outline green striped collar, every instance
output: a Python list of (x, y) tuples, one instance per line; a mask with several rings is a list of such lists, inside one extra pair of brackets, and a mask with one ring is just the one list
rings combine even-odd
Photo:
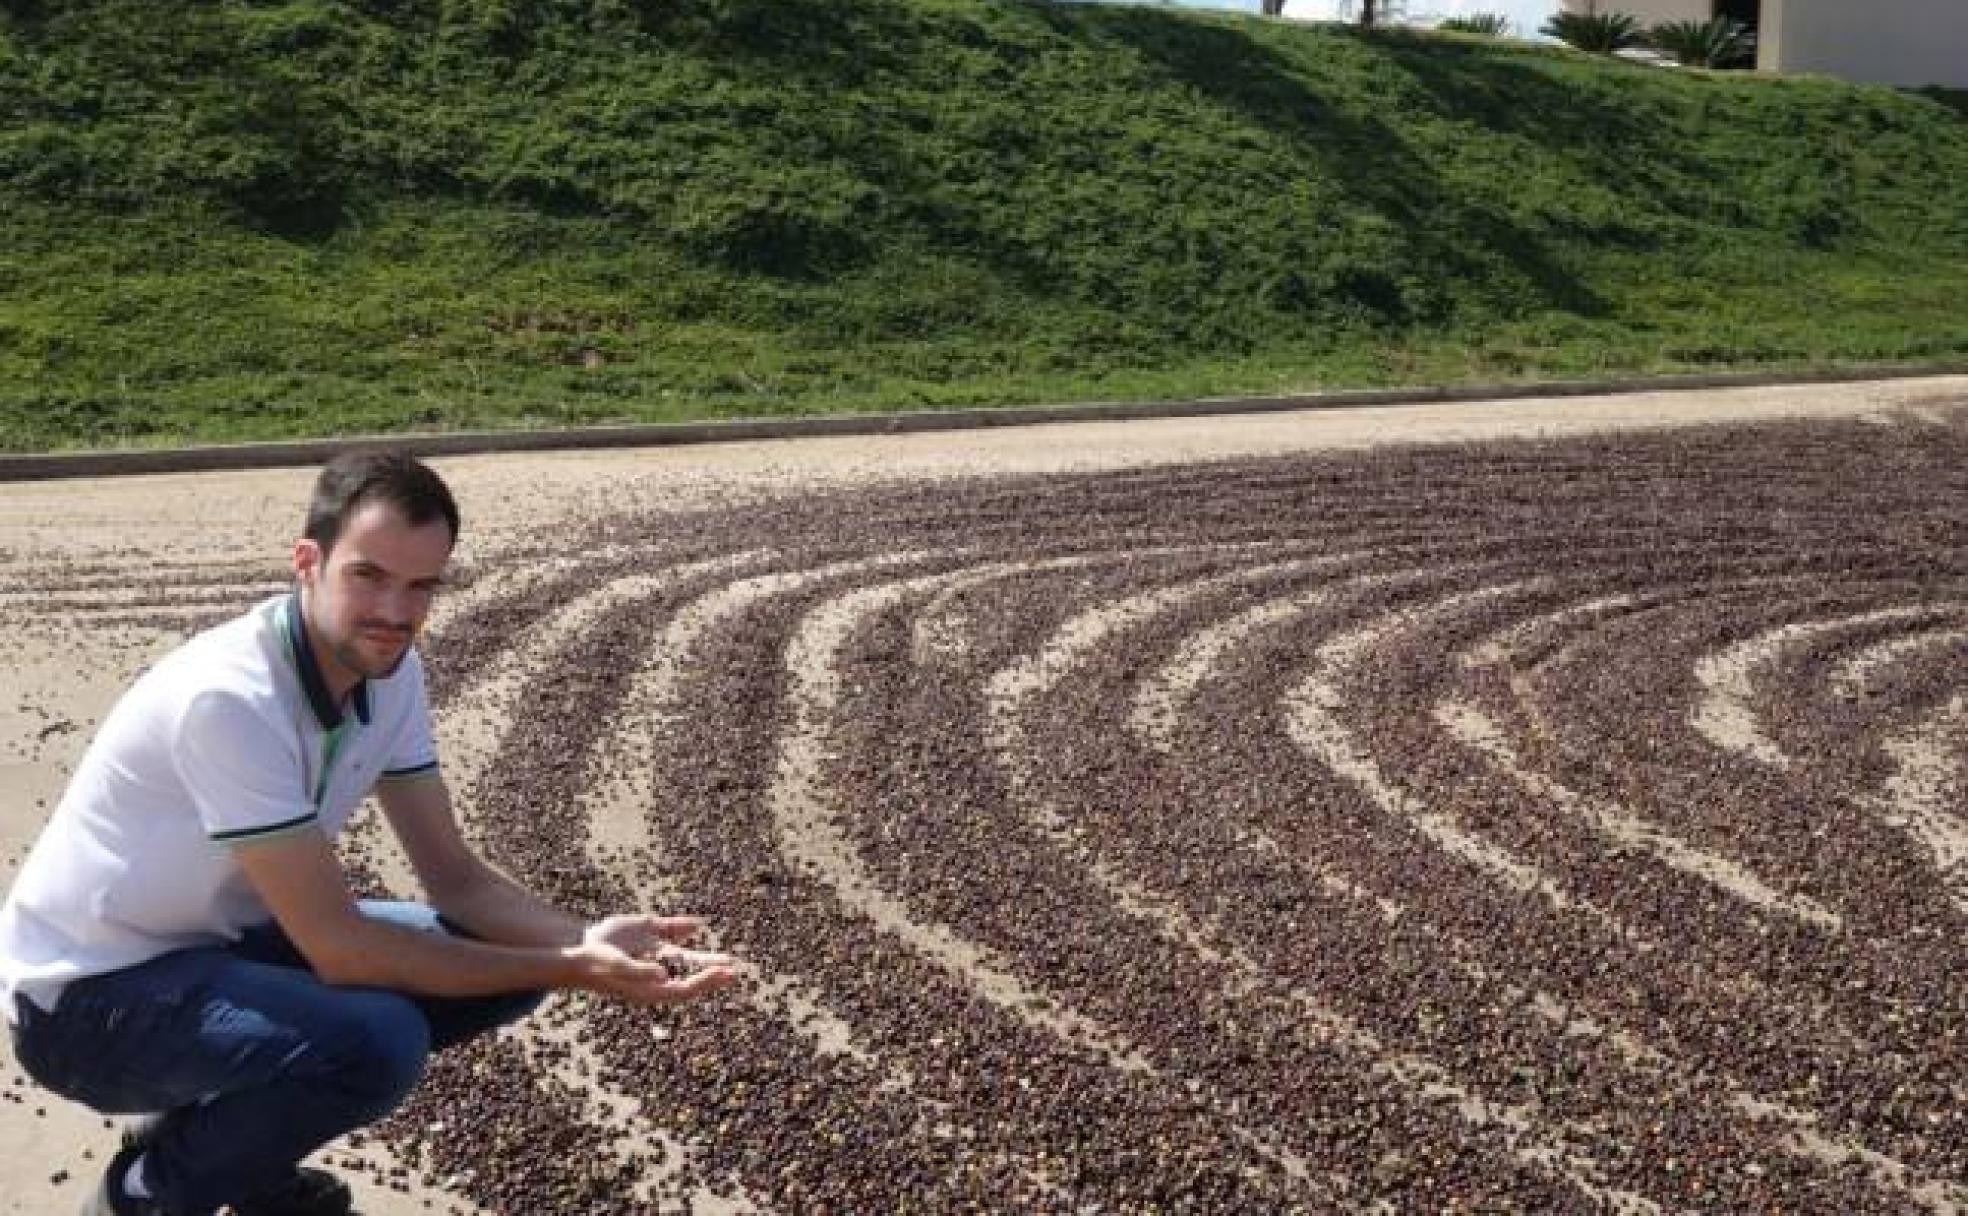
[[(326, 682), (307, 638), (303, 623), (300, 593), (296, 591), (288, 596), (279, 609), (291, 659), (314, 714), (324, 731), (333, 731), (342, 726), (345, 716), (341, 707), (330, 697)], [(361, 725), (368, 725), (371, 718), (367, 679), (358, 682), (351, 691), (350, 702)]]

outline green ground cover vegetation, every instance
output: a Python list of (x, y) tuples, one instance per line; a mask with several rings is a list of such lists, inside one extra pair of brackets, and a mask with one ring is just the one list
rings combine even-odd
[(1968, 131), (1958, 96), (1644, 67), (1497, 39), (1304, 25), (1170, 9), (1002, 0), (236, 0), (0, 0), (0, 448), (19, 449), (471, 427), (860, 411), (1889, 360), (1968, 356)]

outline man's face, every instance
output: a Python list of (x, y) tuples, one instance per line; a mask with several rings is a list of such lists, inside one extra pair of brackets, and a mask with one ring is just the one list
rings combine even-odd
[(452, 548), (451, 532), (442, 518), (414, 527), (390, 503), (366, 502), (346, 519), (341, 534), (327, 554), (311, 539), (296, 542), (292, 567), (301, 586), (307, 632), (332, 689), (341, 696), (360, 679), (386, 677), (399, 666), (426, 619)]

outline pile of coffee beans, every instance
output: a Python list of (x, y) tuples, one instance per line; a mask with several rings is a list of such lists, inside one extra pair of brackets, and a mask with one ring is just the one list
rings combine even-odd
[[(882, 484), (730, 508), (599, 519), (588, 536), (539, 538), (488, 559), (545, 571), (450, 617), (425, 644), (439, 716), (468, 702), (473, 681), (519, 652), (537, 656), (482, 777), (458, 794), (470, 832), (502, 867), (577, 911), (690, 910), (753, 968), (739, 987), (702, 1006), (660, 1013), (582, 998), (551, 1006), (581, 1050), (522, 1050), (504, 1038), (448, 1056), (382, 1135), (429, 1180), (496, 1213), (636, 1214), (722, 1206), (790, 1212), (1968, 1211), (1968, 428), (1857, 423), (1705, 428), (1547, 442), (1417, 447), (1092, 474)], [(649, 590), (556, 635), (554, 614), (628, 578)], [(632, 816), (636, 850), (598, 847), (596, 814)], [(585, 797), (604, 779), (636, 791), (632, 804), (598, 808)]]
[[(467, 813), (499, 862), (573, 906), (596, 913), (661, 897), (709, 917), (723, 945), (758, 965), (756, 980), (708, 1006), (667, 1014), (585, 1002), (576, 1013), (606, 1088), (635, 1100), (638, 1119), (681, 1144), (647, 1200), (570, 1146), (549, 1076), (468, 1063), (440, 1068), (418, 1110), (513, 1134), (430, 1143), (439, 1177), (472, 1160), (466, 1194), (504, 1212), (513, 1196), (591, 1195), (578, 1210), (627, 1213), (722, 1193), (783, 1211), (1585, 1210), (1904, 1211), (1968, 1203), (1964, 875), (1943, 865), (1968, 818), (1958, 700), (1968, 691), (1968, 434), (1854, 425), (1759, 428), (876, 488), (729, 512), (603, 521), (583, 546), (507, 555), (566, 568), (447, 626), (429, 650), (441, 702), (509, 650), (547, 648)], [(650, 869), (593, 854), (582, 796), (603, 753), (640, 789)], [(1748, 654), (1748, 713), (1785, 762), (1697, 729), (1709, 659)], [(573, 637), (535, 636), (559, 608), (620, 579), (680, 573)], [(1213, 658), (1147, 733), (1136, 707), (1214, 630)], [(1009, 708), (994, 677), (1051, 649), (1062, 668)], [(665, 664), (673, 712), (639, 721), (636, 685)], [(1501, 743), (1487, 750), (1444, 726), (1443, 705), (1481, 714)], [(727, 605), (671, 655), (672, 625), (716, 595)], [(1912, 797), (1890, 741), (1923, 750), (1929, 787)], [(704, 574), (709, 559), (760, 550), (775, 556)], [(1860, 694), (1828, 678), (1841, 662), (1868, 673)], [(814, 815), (851, 860), (810, 844)]]

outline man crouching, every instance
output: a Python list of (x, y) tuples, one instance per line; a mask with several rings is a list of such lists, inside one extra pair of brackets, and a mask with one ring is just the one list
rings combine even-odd
[[(701, 926), (694, 918), (620, 915), (589, 923), (549, 906), (483, 862), (464, 842), (438, 767), (421, 663), (414, 646), (459, 534), (459, 512), (445, 483), (421, 462), (393, 452), (338, 457), (320, 473), (292, 559), (296, 588), (190, 640), (139, 678), (108, 715), (0, 909), (0, 998), (22, 1067), (44, 1087), (104, 1113), (143, 1113), (84, 1208), (85, 1216), (209, 1216), (228, 1204), (237, 1216), (344, 1216), (351, 1194), (333, 1175), (298, 1165), (311, 1151), (394, 1110), (421, 1076), (429, 1055), (527, 1015), (551, 989), (583, 989), (650, 1006), (693, 1002), (733, 981), (729, 957), (685, 949)], [(373, 791), (431, 904), (357, 902), (331, 844), (359, 802)]]

